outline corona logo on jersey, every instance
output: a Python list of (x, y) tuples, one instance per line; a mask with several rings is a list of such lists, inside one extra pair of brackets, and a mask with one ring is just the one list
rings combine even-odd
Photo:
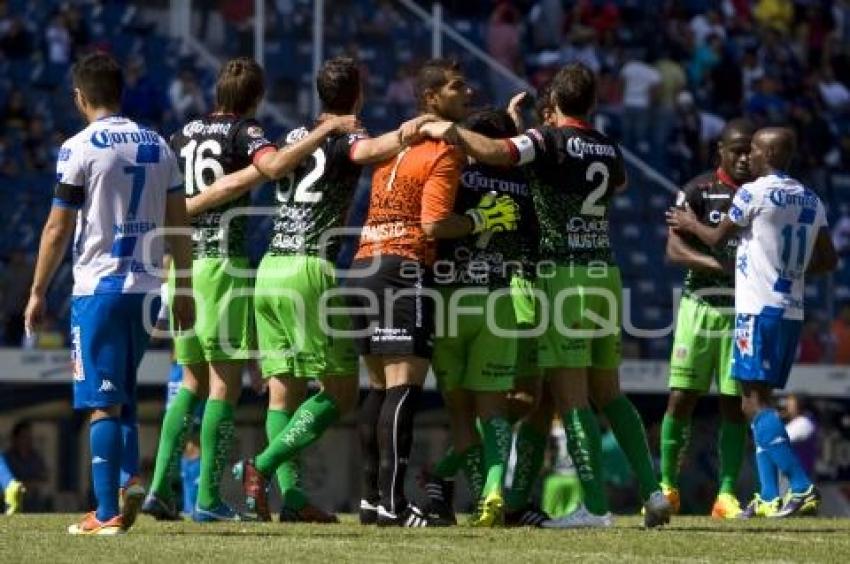
[(572, 157), (580, 159), (584, 159), (585, 155), (592, 157), (599, 156), (612, 158), (616, 158), (616, 151), (613, 145), (606, 144), (590, 143), (585, 141), (579, 137), (570, 137), (567, 143), (567, 153)]
[(787, 206), (794, 206), (806, 208), (817, 208), (819, 200), (815, 195), (807, 191), (802, 194), (794, 194), (782, 189), (776, 189), (769, 192), (769, 198), (772, 203), (778, 207), (783, 208)]
[(159, 136), (154, 132), (143, 129), (135, 131), (110, 131), (109, 129), (95, 130), (91, 136), (91, 142), (93, 146), (102, 149), (111, 147), (118, 144), (146, 144), (159, 146)]
[(755, 316), (749, 315), (739, 315), (737, 320), (735, 332), (735, 344), (738, 351), (741, 356), (753, 356), (754, 352), (753, 340)]

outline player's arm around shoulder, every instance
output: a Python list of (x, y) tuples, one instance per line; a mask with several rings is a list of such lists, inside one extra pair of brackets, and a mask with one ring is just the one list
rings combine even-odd
[(419, 128), (422, 134), (431, 138), (443, 140), (461, 147), (465, 153), (481, 163), (496, 166), (513, 166), (530, 162), (534, 156), (533, 147), (529, 147), (533, 142), (526, 134), (511, 138), (493, 139), (459, 126), (452, 122), (445, 121), (428, 123)]
[(219, 178), (204, 191), (188, 199), (186, 205), (188, 216), (194, 217), (226, 203), (237, 199), (244, 194), (264, 184), (268, 179), (253, 164), (242, 169)]
[(374, 138), (369, 137), (355, 133), (351, 134), (349, 157), (352, 162), (359, 165), (368, 165), (384, 161), (395, 156), (403, 149), (420, 141), (424, 137), (420, 130), (425, 124), (440, 121), (437, 117), (431, 114), (425, 114), (402, 123), (397, 129)]

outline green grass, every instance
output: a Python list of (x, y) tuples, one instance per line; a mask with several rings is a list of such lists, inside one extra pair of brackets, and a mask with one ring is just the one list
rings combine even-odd
[(638, 517), (619, 517), (615, 528), (602, 531), (558, 531), (519, 529), (478, 530), (465, 527), (424, 530), (389, 530), (358, 526), (353, 517), (345, 517), (343, 524), (327, 526), (244, 523), (201, 525), (190, 523), (159, 523), (143, 516), (128, 535), (116, 537), (73, 537), (64, 532), (77, 515), (22, 515), (0, 519), (0, 561), (5, 563), (72, 562), (122, 564), (126, 562), (155, 562), (159, 564), (184, 564), (198, 561), (269, 564), (285, 562), (320, 562), (327, 564), (339, 562), (392, 563), (425, 562), (435, 564), (486, 562), (543, 562), (552, 564), (569, 560), (587, 562), (662, 561), (737, 562), (850, 562), (850, 519), (755, 520), (747, 522), (720, 522), (701, 517), (677, 517), (672, 525), (660, 530), (642, 531)]

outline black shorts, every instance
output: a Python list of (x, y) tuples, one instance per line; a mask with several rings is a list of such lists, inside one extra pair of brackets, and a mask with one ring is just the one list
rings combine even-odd
[[(355, 260), (351, 265), (346, 285), (349, 304), (352, 309), (352, 327), (359, 334), (355, 339), (355, 347), (360, 355), (395, 356), (414, 356), (430, 359), (433, 351), (435, 323), (435, 303), (431, 293), (433, 289), (433, 275), (432, 270), (415, 261), (401, 257), (384, 255), (370, 258)], [(374, 268), (375, 272), (362, 277), (357, 276), (357, 270)], [(376, 269), (375, 261), (379, 261)]]

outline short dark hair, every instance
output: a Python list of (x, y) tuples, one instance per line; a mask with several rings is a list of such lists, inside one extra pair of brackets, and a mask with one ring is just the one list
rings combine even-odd
[(219, 73), (216, 84), (216, 102), (217, 110), (241, 115), (247, 113), (258, 105), (265, 93), (265, 76), (262, 67), (255, 61), (248, 57), (238, 57), (230, 60), (223, 65)]
[(80, 90), (90, 104), (95, 107), (102, 107), (111, 108), (120, 107), (123, 93), (124, 79), (122, 70), (117, 62), (111, 55), (101, 52), (96, 52), (85, 56), (73, 65), (72, 72), (73, 86)]
[(497, 138), (511, 137), (517, 135), (518, 131), (514, 122), (506, 110), (493, 107), (486, 107), (475, 111), (464, 120), (463, 125), (470, 130), (488, 137)]
[(538, 95), (535, 104), (535, 115), (539, 123), (543, 123), (546, 117), (544, 112), (553, 110), (552, 94), (551, 83), (547, 83), (538, 90)]
[(596, 79), (592, 69), (581, 63), (571, 63), (560, 69), (553, 79), (551, 87), (554, 102), (563, 114), (573, 116), (583, 116), (588, 114), (593, 107), (596, 99)]
[(451, 72), (460, 73), (461, 69), (459, 62), (452, 59), (439, 58), (426, 61), (420, 68), (415, 79), (414, 90), (419, 110), (425, 109), (425, 94), (429, 91), (437, 90), (448, 83), (448, 79), (447, 75)]
[(756, 128), (753, 122), (747, 118), (742, 118), (738, 117), (731, 120), (726, 123), (721, 133), (721, 142), (728, 142), (733, 137), (739, 135), (743, 135), (748, 137), (752, 137), (756, 130)]
[(359, 63), (354, 58), (341, 56), (329, 60), (324, 63), (316, 78), (316, 85), (319, 97), (325, 110), (332, 113), (345, 114), (352, 112), (361, 90), (361, 75)]

